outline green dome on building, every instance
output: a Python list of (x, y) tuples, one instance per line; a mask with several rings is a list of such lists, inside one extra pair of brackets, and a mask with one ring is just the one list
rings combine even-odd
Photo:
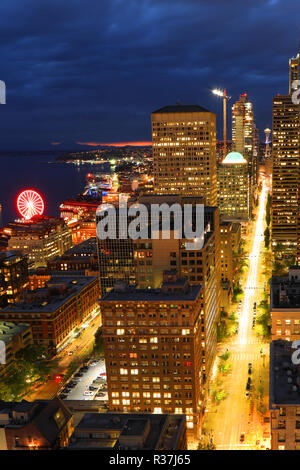
[(233, 152), (228, 153), (222, 163), (225, 164), (243, 164), (247, 163), (247, 161), (243, 156), (241, 153), (233, 151)]

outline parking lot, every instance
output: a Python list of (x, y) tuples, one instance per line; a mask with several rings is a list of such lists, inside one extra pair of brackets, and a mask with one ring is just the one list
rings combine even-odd
[(65, 400), (95, 400), (106, 401), (108, 400), (105, 365), (104, 360), (99, 361), (92, 361), (87, 365), (81, 367), (79, 371), (78, 370), (64, 387), (60, 395)]

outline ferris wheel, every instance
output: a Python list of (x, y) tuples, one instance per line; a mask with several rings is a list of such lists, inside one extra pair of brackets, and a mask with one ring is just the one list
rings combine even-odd
[(25, 220), (30, 220), (33, 216), (38, 215), (42, 215), (44, 211), (44, 203), (43, 199), (39, 193), (33, 190), (23, 190), (19, 195), (17, 199), (17, 207), (20, 214)]

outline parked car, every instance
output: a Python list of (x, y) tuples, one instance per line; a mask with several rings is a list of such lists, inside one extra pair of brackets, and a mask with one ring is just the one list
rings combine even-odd
[(91, 385), (90, 387), (89, 385), (89, 390), (92, 391), (97, 391), (98, 389), (98, 387), (95, 387)]
[(240, 443), (243, 443), (245, 440), (245, 433), (242, 433), (240, 436)]
[(82, 377), (83, 375), (83, 373), (82, 372), (78, 372), (74, 374), (74, 377)]
[(63, 392), (60, 396), (61, 399), (64, 400), (68, 398), (68, 395), (67, 394), (63, 394)]
[(248, 366), (248, 375), (251, 375), (252, 373), (252, 363), (249, 363)]
[(93, 393), (95, 392), (88, 390), (84, 392), (83, 395), (86, 396), (92, 396), (95, 394)]
[(68, 383), (67, 386), (68, 387), (73, 388), (78, 384), (76, 382), (72, 381)]

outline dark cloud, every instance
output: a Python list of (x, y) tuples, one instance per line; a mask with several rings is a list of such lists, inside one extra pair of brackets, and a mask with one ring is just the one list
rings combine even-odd
[(77, 142), (142, 141), (150, 139), (150, 124), (149, 113), (154, 109), (179, 100), (184, 103), (198, 103), (218, 113), (218, 127), (221, 128), (221, 103), (210, 94), (211, 87), (226, 86), (233, 99), (246, 90), (255, 105), (256, 120), (260, 128), (271, 124), (271, 110), (272, 96), (278, 92), (285, 93), (288, 83), (288, 59), (297, 52), (299, 40), (298, 0), (253, 0), (249, 2), (237, 0), (93, 0), (2, 0), (0, 4), (0, 36), (1, 78), (7, 84), (7, 105), (0, 106), (2, 150), (53, 148), (52, 142), (61, 142), (60, 148), (75, 148)]

